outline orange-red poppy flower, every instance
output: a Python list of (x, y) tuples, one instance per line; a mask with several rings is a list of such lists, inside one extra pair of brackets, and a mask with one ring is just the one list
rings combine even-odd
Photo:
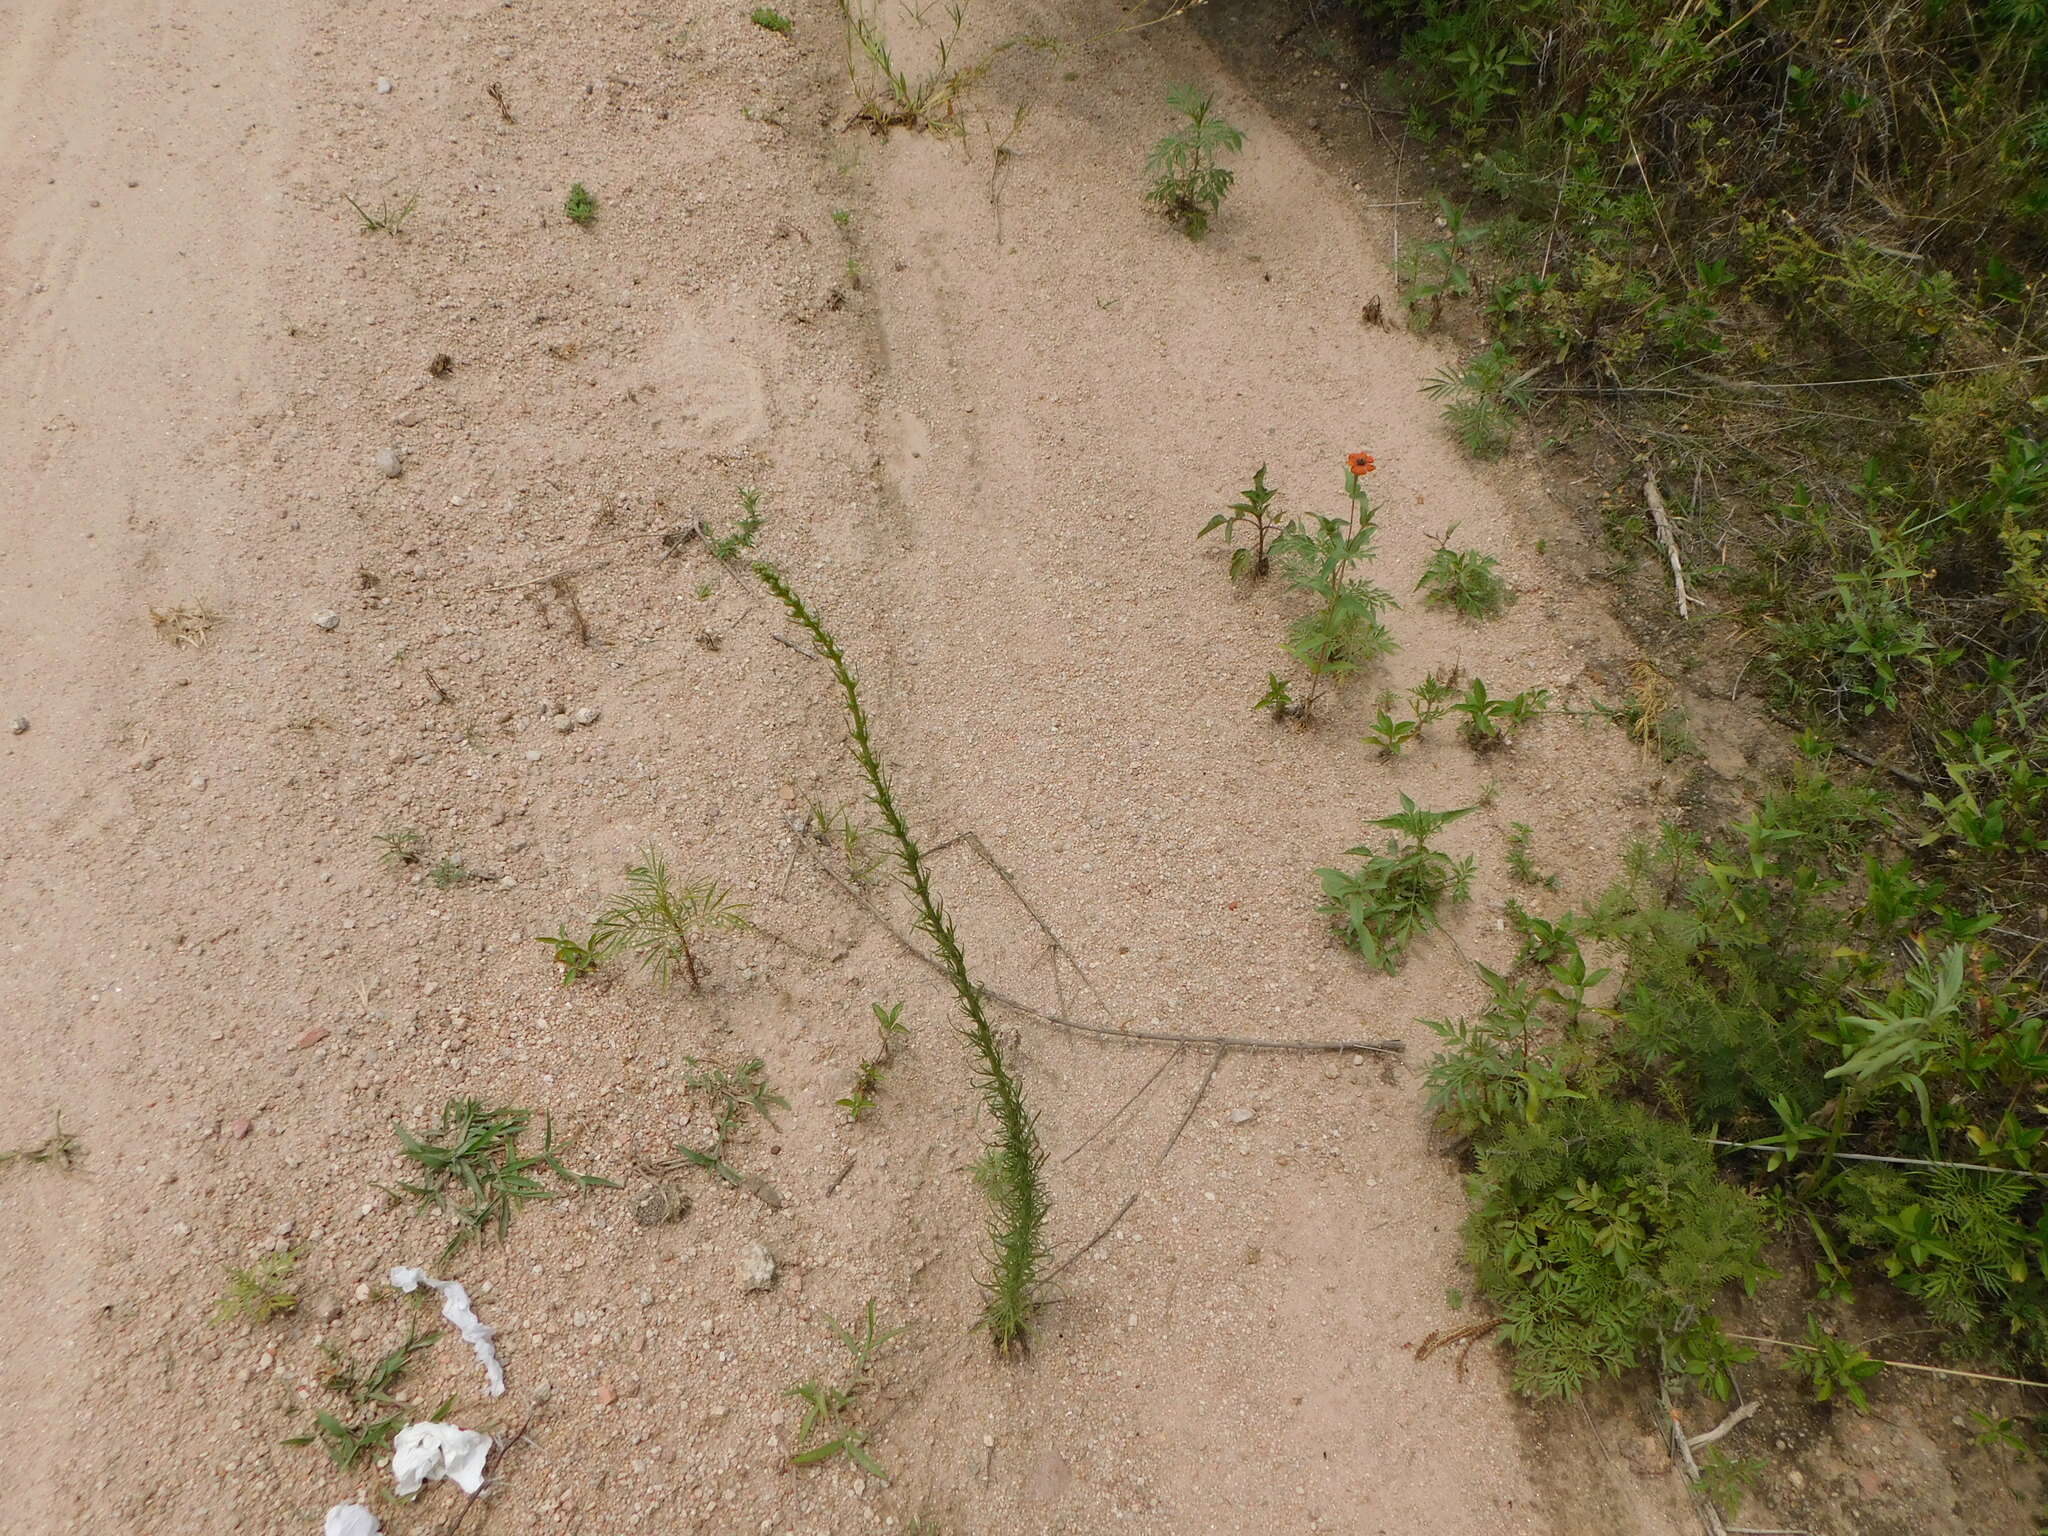
[(1352, 475), (1362, 477), (1373, 472), (1377, 466), (1371, 453), (1358, 452), (1348, 455), (1347, 464)]

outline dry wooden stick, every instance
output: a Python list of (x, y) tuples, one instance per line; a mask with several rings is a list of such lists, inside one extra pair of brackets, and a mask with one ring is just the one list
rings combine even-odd
[(1672, 573), (1678, 612), (1681, 618), (1689, 617), (1689, 598), (1676, 537), (1654, 470), (1645, 473), (1644, 492), (1658, 541), (1666, 554)]
[(1717, 1507), (1699, 1486), (1701, 1470), (1691, 1448), (1691, 1443), (1675, 1410), (1671, 1405), (1666, 1382), (1660, 1372), (1658, 1383), (1659, 1399), (1666, 1416), (1670, 1442), (1681, 1461), (1688, 1480), (1689, 1487), (1696, 1497), (1698, 1511), (1712, 1536), (1730, 1536)]
[(1698, 1435), (1688, 1437), (1687, 1444), (1695, 1452), (1719, 1441), (1759, 1410), (1760, 1403), (1754, 1399), (1734, 1409), (1715, 1427)]
[[(1162, 1166), (1197, 1111), (1226, 1053), (1226, 1048), (1218, 1047), (1182, 1118), (1154, 1160), (1150, 1171), (1155, 1172)], [(1134, 1188), (1107, 1223), (1052, 1271), (1047, 1280), (1053, 1279), (1095, 1247), (1117, 1227), (1143, 1193), (1142, 1180), (1138, 1188)]]
[[(1886, 1359), (1876, 1362), (1886, 1367), (1951, 1377), (2036, 1388), (2048, 1389), (2048, 1381), (2031, 1380), (1950, 1368), (1944, 1368)], [(1767, 1345), (1801, 1352), (1818, 1353), (1818, 1349), (1814, 1346), (1762, 1336), (1753, 1336), (1729, 1333), (1725, 1337), (1742, 1341)]]
[[(1093, 1025), (1042, 1010), (989, 987), (981, 987), (982, 995), (999, 1005), (1053, 1027), (1092, 1038), (1132, 1043), (1180, 1046), (1195, 1045), (1246, 1050), (1313, 1053), (1370, 1052), (1396, 1054), (1405, 1053), (1405, 1041), (1308, 1040), (1277, 1040), (1217, 1035), (1181, 1034)], [(909, 955), (932, 970), (945, 974), (939, 963), (897, 930), (877, 907), (820, 857), (814, 848), (805, 847), (814, 864)]]
[(1059, 1159), (1062, 1164), (1070, 1161), (1111, 1127), (1138, 1101), (1179, 1058), (1177, 1052), (1165, 1059), (1133, 1094), (1094, 1131)]

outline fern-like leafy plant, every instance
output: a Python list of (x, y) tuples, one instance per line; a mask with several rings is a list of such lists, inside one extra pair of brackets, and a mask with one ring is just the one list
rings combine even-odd
[(1512, 599), (1512, 591), (1499, 573), (1497, 558), (1477, 551), (1452, 549), (1448, 542), (1455, 525), (1437, 543), (1415, 587), (1427, 593), (1427, 604), (1450, 608), (1467, 618), (1483, 620), (1498, 618)]
[(702, 990), (695, 946), (707, 933), (748, 929), (748, 905), (734, 900), (730, 889), (707, 879), (677, 885), (660, 853), (649, 849), (642, 863), (627, 870), (627, 889), (594, 919), (587, 953), (597, 960), (622, 951), (633, 955), (654, 974), (659, 986), (668, 987), (678, 964), (694, 992)]
[(1346, 469), (1346, 493), (1353, 505), (1349, 519), (1314, 515), (1312, 529), (1291, 523), (1272, 544), (1272, 555), (1290, 586), (1315, 598), (1317, 606), (1293, 624), (1284, 648), (1309, 674), (1308, 688), (1290, 707), (1293, 717), (1306, 720), (1325, 689), (1399, 648), (1380, 615), (1395, 604), (1387, 592), (1355, 574), (1356, 568), (1374, 557), (1375, 512), (1356, 473)]
[(1041, 1275), (1049, 1253), (1043, 1233), (1048, 1203), (1042, 1179), (1044, 1156), (1034, 1120), (988, 1015), (984, 989), (973, 978), (962, 941), (934, 892), (925, 857), (895, 800), (876, 748), (855, 675), (833, 636), (773, 566), (757, 561), (753, 571), (805, 631), (832, 670), (843, 698), (851, 749), (869, 787), (869, 795), (898, 859), (901, 880), (919, 913), (917, 927), (932, 941), (941, 968), (953, 988), (964, 1019), (964, 1032), (974, 1060), (974, 1073), (994, 1129), (985, 1160), (991, 1172), (983, 1183), (989, 1199), (990, 1268), (983, 1281), (985, 1296), (983, 1322), (999, 1353), (1024, 1349), (1040, 1301)]
[(1177, 85), (1168, 92), (1168, 105), (1185, 120), (1153, 146), (1146, 167), (1155, 180), (1146, 198), (1191, 239), (1201, 239), (1234, 181), (1234, 172), (1217, 164), (1218, 154), (1240, 152), (1244, 139), (1239, 129), (1212, 113), (1212, 94), (1193, 85)]
[(1322, 909), (1340, 935), (1369, 961), (1391, 976), (1397, 971), (1414, 940), (1439, 926), (1438, 911), (1446, 901), (1457, 904), (1467, 900), (1475, 866), (1472, 857), (1455, 858), (1428, 846), (1428, 837), (1477, 808), (1471, 806), (1449, 811), (1424, 811), (1403, 792), (1400, 811), (1367, 824), (1399, 833), (1381, 853), (1366, 845), (1350, 848), (1345, 855), (1366, 861), (1355, 870), (1317, 869), (1324, 894)]

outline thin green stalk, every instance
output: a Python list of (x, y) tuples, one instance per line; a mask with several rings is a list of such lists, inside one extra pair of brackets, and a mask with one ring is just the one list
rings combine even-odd
[(807, 633), (836, 676), (846, 712), (852, 752), (868, 784), (869, 796), (895, 849), (904, 882), (918, 909), (917, 927), (931, 939), (967, 1022), (964, 1031), (976, 1059), (975, 1075), (997, 1132), (984, 1185), (990, 1201), (991, 1270), (982, 1283), (987, 1294), (983, 1319), (999, 1352), (1024, 1348), (1038, 1299), (1040, 1271), (1049, 1254), (1042, 1235), (1047, 1202), (1040, 1178), (1044, 1154), (1018, 1082), (1005, 1061), (998, 1037), (987, 1015), (983, 990), (972, 978), (958, 933), (933, 891), (925, 858), (895, 801), (875, 747), (854, 674), (834, 638), (772, 566), (757, 561), (753, 571)]

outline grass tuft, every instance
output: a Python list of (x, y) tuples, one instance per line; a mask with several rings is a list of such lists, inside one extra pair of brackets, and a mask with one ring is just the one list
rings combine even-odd
[(443, 1108), (437, 1130), (418, 1135), (396, 1126), (403, 1155), (424, 1170), (424, 1182), (398, 1184), (397, 1192), (411, 1197), (418, 1207), (442, 1211), (455, 1221), (455, 1231), (440, 1255), (444, 1260), (494, 1230), (502, 1242), (520, 1207), (531, 1201), (558, 1199), (565, 1191), (546, 1187), (538, 1175), (550, 1172), (577, 1192), (594, 1187), (617, 1187), (611, 1180), (570, 1172), (553, 1148), (551, 1122), (545, 1125), (542, 1148), (538, 1153), (522, 1154), (518, 1145), (532, 1118), (531, 1110), (508, 1107), (488, 1109), (476, 1100), (450, 1100)]

